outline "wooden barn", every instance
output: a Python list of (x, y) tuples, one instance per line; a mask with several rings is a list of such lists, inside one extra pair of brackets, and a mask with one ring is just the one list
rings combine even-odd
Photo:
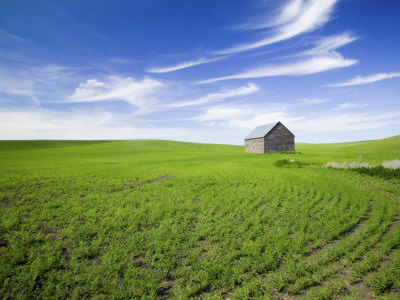
[(280, 122), (262, 125), (257, 127), (245, 138), (245, 152), (254, 153), (271, 153), (276, 152), (295, 151), (294, 138), (295, 136)]

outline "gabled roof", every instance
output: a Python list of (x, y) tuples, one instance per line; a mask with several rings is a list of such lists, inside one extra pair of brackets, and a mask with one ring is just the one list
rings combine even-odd
[(252, 139), (264, 137), (271, 131), (276, 124), (281, 123), (279, 122), (273, 122), (275, 123), (264, 124), (266, 125), (261, 125), (255, 128), (245, 139)]

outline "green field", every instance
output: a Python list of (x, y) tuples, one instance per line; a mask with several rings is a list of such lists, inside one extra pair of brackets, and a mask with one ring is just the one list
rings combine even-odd
[[(384, 179), (347, 170), (324, 168), (326, 162), (358, 161), (376, 163), (400, 158), (400, 136), (384, 140), (326, 145), (296, 144), (297, 154), (245, 154), (241, 146), (214, 145), (164, 141), (1, 141), (0, 147), (0, 296), (4, 299), (61, 298), (126, 299), (132, 298), (155, 299), (243, 299), (247, 298), (276, 299), (300, 298), (309, 299), (399, 299), (400, 295), (400, 178)], [(283, 160), (294, 160), (297, 164), (275, 164)]]

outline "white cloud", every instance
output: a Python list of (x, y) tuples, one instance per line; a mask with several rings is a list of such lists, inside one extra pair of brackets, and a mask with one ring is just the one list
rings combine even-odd
[(301, 98), (303, 99), (299, 99), (298, 101), (304, 104), (321, 104), (327, 102), (327, 99), (313, 98)]
[(395, 72), (391, 73), (380, 73), (368, 76), (363, 77), (361, 76), (357, 76), (354, 78), (342, 83), (340, 83), (325, 85), (328, 87), (339, 87), (350, 86), (366, 84), (375, 82), (391, 78), (400, 78), (400, 72)]
[(376, 129), (384, 127), (393, 124), (399, 124), (400, 110), (388, 113), (371, 112), (351, 114), (328, 115), (311, 118), (306, 118), (302, 120), (290, 123), (291, 127), (294, 130), (314, 132), (347, 132)]
[(174, 108), (207, 104), (208, 103), (217, 101), (221, 101), (225, 99), (234, 97), (247, 95), (255, 93), (259, 91), (260, 87), (253, 83), (249, 83), (248, 85), (233, 89), (224, 88), (220, 92), (207, 94), (207, 95), (191, 101), (172, 103), (167, 105), (167, 107), (176, 107)]
[(90, 79), (83, 83), (79, 84), (75, 91), (66, 101), (71, 102), (92, 102), (99, 101), (120, 100), (128, 102), (139, 108), (139, 113), (147, 113), (153, 111), (153, 107), (157, 101), (156, 95), (166, 86), (164, 83), (150, 78), (145, 78), (140, 81), (130, 77), (110, 76), (103, 81), (99, 81), (98, 79)]
[(34, 96), (31, 98), (35, 105), (40, 105), (40, 101), (37, 99), (38, 98)]
[(358, 39), (357, 37), (351, 36), (351, 34), (347, 32), (341, 34), (332, 36), (328, 36), (323, 38), (317, 42), (315, 47), (300, 53), (297, 55), (314, 55), (327, 53), (331, 53), (331, 51), (335, 50), (348, 44)]
[(54, 97), (64, 90), (64, 86), (69, 84), (72, 81), (76, 80), (79, 69), (57, 65), (33, 66), (27, 64), (22, 67), (12, 65), (0, 68), (0, 93), (18, 96), (28, 96), (33, 97), (47, 95)]
[[(88, 113), (77, 112), (72, 113), (38, 109), (30, 110), (8, 110), (2, 109), (0, 112), (0, 139), (63, 139), (67, 138), (78, 139), (83, 136), (78, 133), (97, 127), (102, 124), (109, 122), (111, 115), (106, 112), (93, 111)], [(77, 136), (71, 136), (73, 131)]]
[(27, 39), (14, 34), (12, 34), (8, 32), (3, 29), (0, 28), (0, 42), (23, 42), (30, 41)]
[(255, 83), (248, 83), (247, 85), (235, 88), (223, 88), (218, 92), (205, 95), (193, 100), (169, 103), (167, 95), (173, 90), (171, 97), (176, 98), (182, 97), (175, 91), (180, 87), (173, 83), (166, 83), (149, 78), (138, 80), (128, 77), (111, 76), (102, 81), (95, 79), (89, 79), (82, 83), (75, 89), (74, 93), (65, 100), (67, 102), (86, 102), (109, 101), (120, 100), (128, 102), (138, 108), (135, 115), (141, 115), (173, 108), (178, 108), (201, 105), (234, 97), (244, 96), (255, 93), (260, 89)]
[(289, 124), (294, 121), (303, 118), (301, 117), (290, 117), (288, 113), (283, 111), (272, 111), (270, 112), (257, 112), (253, 115), (243, 119), (232, 119), (225, 123), (227, 126), (231, 127), (244, 129), (251, 130), (257, 126), (269, 123), (274, 122), (280, 121), (286, 123), (284, 124)]
[(186, 128), (183, 126), (165, 126), (165, 124), (159, 125), (144, 120), (140, 122), (132, 122), (132, 120), (128, 115), (114, 114), (100, 110), (64, 112), (44, 109), (26, 110), (8, 110), (0, 109), (0, 139), (20, 140), (33, 139), (55, 139), (59, 140), (70, 139), (81, 139), (90, 140), (109, 139), (113, 140), (118, 139), (161, 139), (205, 142), (209, 141), (210, 134), (199, 130)]
[(225, 106), (213, 106), (206, 108), (204, 114), (198, 116), (193, 119), (201, 122), (208, 121), (228, 121), (237, 118), (242, 119), (252, 114), (254, 112), (251, 108), (244, 106), (240, 107), (223, 105)]
[(120, 64), (128, 64), (136, 62), (139, 62), (136, 60), (130, 59), (117, 57), (113, 57), (109, 59), (110, 62)]
[(326, 24), (329, 20), (335, 4), (338, 0), (292, 0), (282, 7), (281, 11), (277, 16), (273, 17), (273, 21), (267, 21), (253, 26), (253, 29), (261, 29), (275, 26), (271, 34), (266, 38), (250, 43), (239, 45), (235, 47), (216, 52), (220, 54), (235, 53), (253, 49), (289, 39), (301, 34), (312, 31)]
[(198, 122), (203, 122), (206, 124), (211, 124), (214, 126), (218, 126), (228, 128), (233, 128), (244, 134), (249, 130), (257, 126), (268, 123), (277, 121), (288, 122), (302, 119), (302, 117), (291, 117), (288, 113), (286, 108), (282, 106), (267, 108), (261, 106), (237, 105), (218, 105), (205, 108), (204, 112), (192, 119)]
[(341, 104), (336, 108), (336, 109), (340, 110), (354, 108), (359, 108), (364, 107), (369, 105), (365, 103), (359, 104), (361, 103), (354, 103), (346, 102)]
[(342, 133), (348, 133), (354, 137), (353, 141), (363, 137), (368, 138), (368, 132), (371, 130), (377, 130), (391, 125), (400, 124), (400, 111), (394, 111), (389, 113), (385, 112), (370, 111), (362, 113), (342, 113), (336, 110), (325, 113), (321, 113), (315, 116), (309, 116), (297, 113), (293, 113), (289, 107), (264, 105), (263, 106), (237, 105), (218, 105), (206, 107), (202, 113), (192, 119), (198, 123), (217, 129), (221, 128), (227, 131), (236, 131), (236, 136), (239, 141), (255, 127), (267, 123), (279, 121), (283, 122), (296, 136), (303, 137), (307, 135), (311, 137), (315, 134), (320, 134), (328, 133), (324, 138), (338, 137)]
[(149, 73), (165, 73), (179, 70), (183, 69), (202, 64), (218, 61), (226, 58), (229, 56), (221, 56), (223, 57), (218, 57), (210, 59), (201, 58), (193, 61), (183, 62), (180, 63), (176, 65), (164, 67), (157, 67), (151, 68), (146, 71)]
[(324, 37), (315, 42), (314, 43), (314, 47), (303, 51), (291, 54), (278, 57), (279, 59), (286, 58), (296, 57), (313, 56), (315, 57), (320, 56), (334, 56), (339, 54), (335, 50), (344, 46), (358, 39), (358, 37), (353, 37), (350, 33), (346, 32), (338, 35), (328, 36)]
[(304, 0), (292, 0), (287, 3), (282, 9), (280, 13), (278, 13), (277, 17), (276, 15), (272, 21), (273, 22), (268, 22), (263, 24), (259, 24), (252, 27), (255, 29), (267, 28), (269, 27), (281, 25), (291, 21), (297, 17), (301, 12), (303, 1)]
[(286, 76), (305, 75), (317, 73), (333, 69), (347, 67), (355, 64), (359, 61), (352, 59), (345, 59), (338, 53), (332, 53), (329, 55), (313, 57), (309, 59), (291, 63), (276, 65), (271, 65), (257, 68), (244, 72), (232, 75), (210, 79), (199, 82), (200, 83), (209, 83), (223, 80), (232, 79), (257, 78), (260, 77)]
[(88, 111), (55, 111), (38, 107), (34, 109), (14, 110), (0, 109), (0, 139), (165, 139), (198, 142), (209, 142), (241, 144), (244, 138), (255, 126), (280, 120), (298, 137), (308, 135), (313, 136), (319, 133), (323, 134), (330, 133), (322, 136), (329, 139), (336, 134), (347, 132), (352, 135), (354, 139), (368, 138), (370, 131), (394, 125), (400, 123), (400, 111), (395, 111), (388, 113), (372, 111), (364, 113), (346, 114), (332, 113), (315, 117), (307, 117), (297, 114), (290, 113), (286, 107), (280, 106), (273, 107), (242, 105), (218, 105), (205, 108), (204, 112), (191, 120), (181, 121), (177, 125), (170, 122), (159, 123), (144, 119), (140, 120), (132, 119), (132, 115), (121, 113), (116, 114), (101, 110), (92, 109)]
[(10, 85), (7, 86), (6, 81), (3, 81), (3, 84), (0, 84), (0, 93), (9, 94), (7, 95), (26, 96), (32, 96), (36, 94), (37, 94), (41, 93), (35, 89), (31, 86), (33, 84), (30, 82), (24, 82), (27, 84), (20, 83), (22, 84), (19, 84), (9, 81)]

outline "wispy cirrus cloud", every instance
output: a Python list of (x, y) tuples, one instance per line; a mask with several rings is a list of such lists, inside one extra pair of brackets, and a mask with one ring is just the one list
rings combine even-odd
[(191, 101), (172, 103), (167, 105), (167, 107), (175, 108), (202, 105), (209, 103), (218, 101), (222, 101), (229, 98), (243, 96), (252, 94), (258, 92), (260, 87), (253, 83), (249, 83), (248, 85), (237, 88), (223, 88), (220, 92), (212, 93), (208, 94), (197, 99)]
[(192, 100), (168, 103), (166, 99), (165, 95), (172, 91), (172, 96), (179, 98), (183, 97), (173, 92), (178, 86), (174, 82), (167, 83), (150, 78), (146, 78), (139, 80), (128, 77), (110, 76), (102, 80), (94, 79), (90, 79), (83, 82), (76, 88), (73, 94), (68, 97), (63, 102), (75, 103), (84, 102), (117, 101), (124, 101), (131, 104), (137, 108), (135, 115), (144, 115), (156, 112), (172, 109), (178, 109), (193, 106), (198, 106), (215, 102), (218, 102), (235, 97), (246, 96), (258, 92), (260, 87), (253, 83), (248, 83), (247, 85), (239, 87), (226, 87), (217, 92), (207, 94), (199, 97)]
[(20, 36), (13, 34), (12, 34), (1, 28), (0, 29), (0, 42), (6, 42), (4, 43), (15, 42), (26, 42), (30, 40), (25, 38), (24, 38)]
[(331, 53), (331, 52), (348, 44), (358, 39), (358, 37), (353, 36), (348, 32), (346, 32), (341, 34), (330, 36), (325, 37), (316, 42), (316, 46), (312, 48), (305, 51), (299, 53), (298, 55), (315, 55), (327, 53)]
[(325, 103), (329, 100), (326, 99), (314, 98), (302, 98), (298, 100), (300, 103), (305, 104), (320, 104)]
[(337, 0), (291, 0), (284, 5), (276, 15), (272, 17), (272, 22), (268, 20), (251, 26), (247, 25), (246, 24), (245, 29), (260, 29), (273, 28), (266, 32), (267, 37), (254, 42), (247, 43), (223, 50), (214, 52), (218, 54), (231, 54), (254, 49), (289, 39), (304, 33), (313, 31), (318, 28), (323, 26), (330, 20), (332, 11)]
[(368, 130), (381, 128), (393, 124), (399, 124), (400, 111), (386, 112), (369, 111), (364, 113), (342, 114), (336, 114), (326, 115), (308, 118), (290, 124), (297, 130), (305, 130), (311, 132), (346, 132)]
[(206, 107), (202, 113), (192, 119), (198, 122), (214, 127), (231, 128), (238, 130), (244, 137), (248, 131), (259, 125), (265, 124), (271, 122), (281, 121), (295, 132), (309, 133), (347, 132), (377, 129), (390, 125), (396, 124), (400, 124), (400, 111), (385, 112), (383, 111), (368, 111), (361, 113), (344, 113), (338, 110), (335, 110), (314, 116), (309, 116), (291, 112), (289, 107), (281, 106), (272, 107), (268, 108), (264, 107), (257, 107), (246, 105), (231, 105), (217, 105)]
[[(243, 26), (243, 29), (260, 29), (273, 28), (267, 32), (267, 38), (251, 43), (239, 45), (240, 46), (213, 52), (219, 57), (211, 58), (200, 58), (196, 60), (181, 62), (175, 65), (160, 67), (152, 67), (147, 70), (148, 73), (164, 73), (176, 71), (184, 69), (202, 64), (215, 62), (226, 58), (233, 54), (240, 52), (257, 48), (292, 38), (300, 34), (312, 31), (322, 26), (330, 20), (330, 15), (337, 0), (291, 0), (281, 7), (277, 13), (266, 21), (255, 24)], [(305, 55), (311, 55), (325, 53), (329, 52), (355, 40), (349, 33), (343, 33), (345, 34), (324, 38), (314, 48), (298, 54), (292, 56)]]
[(167, 86), (160, 81), (149, 78), (145, 78), (142, 80), (136, 80), (130, 77), (110, 76), (103, 81), (96, 79), (89, 79), (82, 83), (75, 89), (74, 93), (67, 98), (65, 102), (92, 102), (101, 101), (120, 100), (125, 101), (139, 108), (139, 113), (148, 113), (155, 109), (151, 107), (157, 102), (156, 94), (163, 88)]
[(46, 65), (32, 65), (25, 63), (22, 68), (19, 64), (12, 64), (0, 68), (0, 94), (5, 94), (9, 97), (16, 96), (26, 96), (35, 97), (47, 95), (53, 97), (58, 97), (64, 90), (65, 86), (72, 82), (70, 81), (75, 81), (81, 69), (52, 64)]
[(148, 73), (164, 73), (171, 72), (191, 67), (202, 64), (214, 62), (227, 58), (229, 56), (219, 56), (221, 57), (217, 57), (208, 59), (204, 58), (200, 58), (196, 60), (184, 62), (179, 63), (175, 65), (163, 67), (154, 67), (147, 70)]
[(108, 139), (112, 140), (121, 139), (163, 139), (195, 141), (199, 139), (205, 142), (208, 140), (210, 135), (199, 130), (188, 128), (184, 126), (175, 125), (165, 126), (165, 124), (158, 125), (150, 120), (134, 120), (129, 114), (119, 113), (113, 113), (98, 109), (93, 109), (89, 111), (76, 110), (70, 111), (59, 111), (41, 108), (27, 109), (0, 109), (0, 139), (12, 140), (23, 139), (54, 139), (61, 140), (65, 139), (72, 140), (78, 139), (93, 140)]
[(254, 29), (258, 29), (281, 25), (291, 21), (297, 17), (301, 12), (302, 7), (303, 3), (303, 0), (290, 0), (292, 1), (288, 1), (286, 5), (282, 7), (280, 12), (278, 11), (277, 15), (273, 16), (273, 18), (271, 22), (263, 22), (256, 24), (251, 27)]
[(359, 108), (368, 106), (368, 104), (364, 103), (357, 103), (345, 102), (340, 104), (339, 104), (336, 109), (339, 110), (349, 109), (354, 108)]
[(338, 52), (334, 51), (358, 39), (358, 37), (352, 36), (349, 32), (345, 32), (337, 35), (328, 36), (321, 38), (313, 43), (315, 46), (306, 50), (291, 54), (278, 57), (279, 59), (286, 58), (300, 57), (313, 56), (325, 56), (334, 55)]
[(128, 64), (135, 63), (139, 62), (139, 61), (132, 59), (117, 57), (113, 57), (109, 59), (108, 59), (111, 63), (122, 64)]
[(281, 121), (287, 123), (302, 119), (304, 117), (292, 116), (291, 117), (286, 107), (281, 105), (265, 107), (266, 106), (257, 106), (238, 104), (225, 104), (223, 105), (214, 105), (205, 107), (202, 113), (194, 117), (193, 120), (209, 126), (217, 127), (232, 128), (239, 130), (245, 137), (246, 132), (259, 125), (280, 120)]
[(209, 83), (223, 80), (232, 79), (257, 78), (262, 77), (285, 76), (292, 76), (313, 74), (333, 69), (347, 67), (356, 64), (359, 60), (351, 59), (346, 59), (338, 53), (334, 52), (327, 55), (313, 57), (309, 59), (283, 64), (271, 65), (255, 68), (251, 70), (232, 75), (214, 78), (198, 82), (199, 83)]
[(341, 87), (359, 85), (367, 84), (392, 78), (400, 78), (400, 72), (393, 72), (391, 73), (380, 73), (367, 76), (363, 77), (364, 76), (357, 76), (354, 78), (349, 80), (342, 83), (328, 84), (327, 87)]
[[(267, 37), (253, 43), (244, 44), (233, 48), (213, 52), (219, 56), (211, 59), (203, 58), (191, 61), (183, 62), (174, 65), (163, 67), (154, 67), (147, 70), (148, 73), (164, 73), (171, 72), (191, 67), (202, 64), (214, 62), (224, 59), (233, 54), (244, 51), (254, 49), (288, 39), (304, 33), (310, 32), (324, 25), (330, 20), (333, 9), (338, 0), (290, 0), (280, 7), (275, 14), (264, 21), (244, 25), (241, 29), (253, 30), (268, 29), (265, 33)], [(263, 67), (233, 75), (221, 77), (213, 79), (201, 81), (201, 83), (208, 83), (226, 79), (241, 78), (252, 78), (272, 76), (291, 75), (306, 75), (331, 69), (349, 66), (356, 63), (356, 60), (345, 59), (339, 54), (333, 51), (356, 40), (358, 38), (353, 36), (347, 31), (341, 34), (325, 37), (316, 43), (316, 46), (308, 50), (288, 56), (314, 56), (313, 58), (283, 65), (276, 65)], [(320, 63), (320, 67), (316, 68), (315, 62)]]

